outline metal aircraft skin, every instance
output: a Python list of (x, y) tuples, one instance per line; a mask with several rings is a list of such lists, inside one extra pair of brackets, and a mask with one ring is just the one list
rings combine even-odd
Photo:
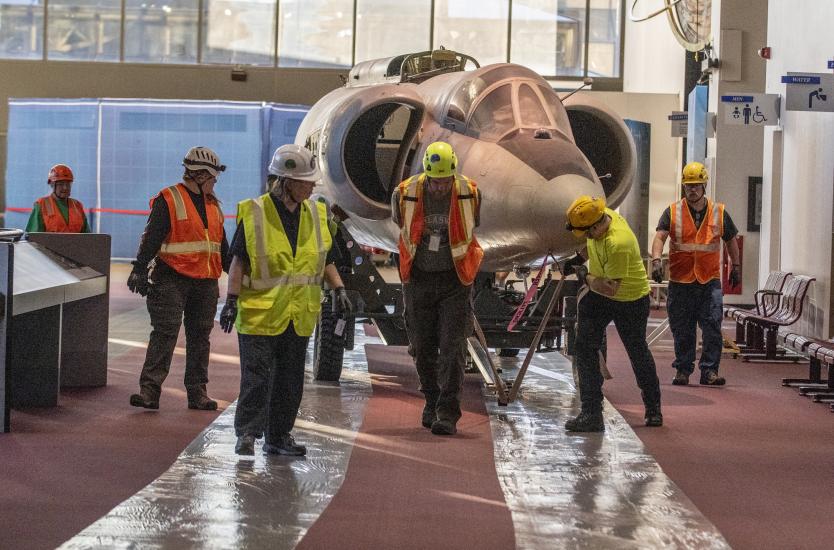
[[(470, 70), (444, 71), (436, 52), (424, 52), (412, 57), (412, 68), (421, 61), (429, 70), (409, 74), (402, 56), (360, 63), (350, 73), (346, 85), (329, 93), (312, 107), (299, 129), (295, 142), (312, 148), (322, 172), (322, 186), (315, 190), (348, 215), (345, 224), (358, 243), (396, 252), (399, 230), (390, 218), (390, 197), (397, 183), (418, 172), (427, 146), (436, 140), (450, 142), (459, 160), (458, 172), (475, 180), (482, 193), (481, 224), (475, 233), (485, 252), (482, 271), (498, 271), (532, 263), (549, 253), (558, 256), (574, 252), (583, 243), (565, 230), (567, 206), (579, 195), (606, 196), (609, 207), (616, 207), (625, 197), (635, 176), (635, 150), (633, 140), (622, 119), (607, 107), (584, 96), (573, 95), (563, 103), (544, 78), (524, 66), (504, 62)], [(460, 68), (469, 57), (457, 54)]]

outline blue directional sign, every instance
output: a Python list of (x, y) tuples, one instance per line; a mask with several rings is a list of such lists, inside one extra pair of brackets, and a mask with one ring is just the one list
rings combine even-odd
[(721, 102), (726, 103), (749, 103), (754, 101), (754, 96), (750, 95), (725, 95), (721, 97)]
[(828, 60), (827, 65), (828, 69), (834, 69), (834, 60)]
[(781, 82), (787, 84), (799, 84), (803, 85), (820, 84), (820, 77), (811, 75), (785, 75), (781, 77)]

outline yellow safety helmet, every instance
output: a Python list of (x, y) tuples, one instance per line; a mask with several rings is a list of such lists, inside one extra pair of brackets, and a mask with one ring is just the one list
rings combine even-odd
[(458, 161), (453, 149), (449, 144), (441, 141), (437, 141), (430, 144), (426, 150), (423, 165), (424, 171), (427, 176), (435, 178), (444, 178), (454, 175), (456, 170)]
[(602, 218), (605, 213), (606, 203), (604, 197), (592, 197), (588, 195), (583, 195), (574, 200), (566, 212), (567, 220), (566, 229), (572, 231), (576, 237), (584, 237), (587, 231)]
[(685, 185), (705, 185), (709, 179), (709, 175), (705, 166), (699, 162), (689, 162), (683, 169), (681, 182)]

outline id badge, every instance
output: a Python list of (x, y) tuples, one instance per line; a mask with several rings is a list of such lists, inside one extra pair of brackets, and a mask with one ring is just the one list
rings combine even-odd
[(435, 234), (430, 236), (429, 245), (429, 250), (433, 252), (435, 252), (439, 251), (440, 243), (440, 236)]
[(343, 335), (345, 327), (346, 327), (346, 321), (342, 318), (338, 319), (335, 326), (334, 333), (336, 336), (340, 337)]

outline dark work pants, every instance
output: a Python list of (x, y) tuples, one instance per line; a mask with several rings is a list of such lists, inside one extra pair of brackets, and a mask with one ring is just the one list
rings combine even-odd
[(238, 334), (241, 369), (240, 391), (235, 416), (235, 431), (237, 436), (249, 434), (259, 437), (265, 433), (267, 443), (276, 443), (281, 435), (289, 433), (294, 425), (302, 398), (305, 373), (306, 351), (309, 337), (297, 336), (291, 323), (281, 335), (269, 336)]
[(421, 392), (425, 395), (427, 404), (435, 406), (438, 419), (456, 422), (461, 417), (460, 394), (464, 378), (466, 339), (473, 331), (471, 296), (472, 286), (461, 285), (455, 270), (436, 273), (423, 273), (413, 269), (410, 281), (403, 286), (407, 330), (410, 342), (414, 348)]
[(654, 360), (646, 340), (646, 328), (650, 304), (648, 295), (635, 301), (625, 302), (614, 300), (593, 292), (589, 292), (579, 303), (576, 348), (576, 360), (579, 377), (580, 394), (583, 412), (597, 412), (601, 410), (603, 398), (602, 390), (603, 378), (600, 369), (598, 353), (601, 349), (606, 328), (612, 320), (623, 343), (632, 366), (646, 409), (660, 407), (660, 389)]
[(667, 313), (674, 342), (675, 360), (672, 365), (674, 369), (690, 374), (694, 371), (694, 364), (696, 356), (696, 323), (702, 330), (702, 352), (699, 364), (701, 370), (718, 370), (723, 346), (721, 327), (723, 315), (723, 295), (720, 281), (716, 279), (705, 284), (669, 282), (667, 301)]
[(186, 388), (207, 384), (210, 347), (209, 337), (213, 328), (219, 292), (217, 279), (194, 279), (174, 273), (168, 273), (156, 280), (150, 287), (147, 302), (152, 328), (145, 360), (140, 378), (140, 389), (150, 397), (158, 398), (161, 392), (161, 386), (168, 374), (181, 326), (184, 322), (186, 341), (186, 363), (184, 381)]

